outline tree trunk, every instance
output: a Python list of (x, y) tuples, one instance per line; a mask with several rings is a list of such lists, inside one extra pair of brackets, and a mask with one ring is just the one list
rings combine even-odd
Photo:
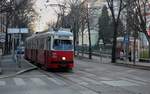
[(6, 18), (7, 16), (6, 20), (6, 24), (5, 35), (6, 33), (5, 40), (5, 47), (4, 54), (8, 54), (8, 26), (9, 22), (8, 18), (8, 14), (6, 12)]
[(148, 39), (149, 47), (149, 59), (150, 57), (150, 39)]
[(89, 19), (87, 23), (88, 27), (88, 31), (89, 41), (89, 59), (92, 59), (92, 54), (91, 41), (91, 37), (90, 28)]
[(81, 34), (82, 32), (82, 58), (84, 55), (84, 33), (83, 35), (84, 31), (84, 25), (82, 21)]
[(133, 50), (134, 48), (133, 53), (133, 62), (135, 65), (136, 61), (136, 37), (134, 37), (134, 46)]
[(72, 30), (73, 34), (73, 40), (74, 38), (73, 42), (74, 46), (74, 51), (75, 49), (74, 55), (76, 55), (76, 49), (77, 51), (76, 46), (76, 39), (75, 26), (75, 22)]
[(76, 26), (76, 40), (77, 52), (77, 56), (79, 56), (79, 27), (80, 29), (79, 24), (77, 21)]
[(145, 34), (148, 41), (149, 47), (148, 55), (149, 53), (148, 57), (150, 58), (150, 38), (148, 34), (146, 32)]
[(114, 63), (116, 63), (116, 51), (117, 39), (117, 24), (114, 23), (114, 30), (113, 41), (112, 54), (111, 62)]

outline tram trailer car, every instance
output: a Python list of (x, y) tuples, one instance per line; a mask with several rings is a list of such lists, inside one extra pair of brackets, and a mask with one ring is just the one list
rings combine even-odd
[(65, 31), (58, 31), (56, 32), (48, 32), (40, 34), (37, 34), (30, 37), (26, 39), (25, 46), (25, 59), (29, 60), (30, 61), (38, 64), (42, 66), (47, 69), (47, 68), (54, 69), (62, 68), (71, 69), (74, 67), (74, 57), (73, 40), (73, 34), (71, 32)]

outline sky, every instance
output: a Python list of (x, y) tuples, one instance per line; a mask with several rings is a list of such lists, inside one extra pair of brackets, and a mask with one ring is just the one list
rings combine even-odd
[[(58, 4), (58, 3), (60, 4), (64, 2), (66, 0), (34, 0), (32, 1), (36, 1), (36, 2), (33, 7), (35, 10), (39, 15), (35, 21), (33, 22), (31, 23), (33, 23), (32, 27), (35, 32), (40, 32), (49, 28), (48, 23), (56, 23), (57, 19), (57, 14), (59, 11), (59, 10), (58, 6), (52, 6), (52, 4)], [(98, 0), (99, 1), (104, 1), (102, 0)], [(96, 0), (94, 0), (94, 1), (98, 1)]]
[(58, 4), (58, 0), (49, 0), (49, 2), (45, 2), (48, 0), (36, 0), (36, 2), (33, 7), (35, 10), (39, 15), (36, 20), (36, 21), (33, 22), (34, 26), (33, 27), (35, 32), (40, 32), (48, 28), (48, 23), (52, 23), (56, 22), (57, 18), (57, 13), (55, 12), (58, 12), (58, 8), (55, 6), (49, 6), (52, 4)]

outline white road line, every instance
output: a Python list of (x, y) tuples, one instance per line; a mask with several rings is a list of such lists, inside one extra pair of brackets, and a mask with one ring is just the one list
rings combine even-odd
[(68, 77), (68, 79), (70, 79), (72, 81), (77, 83), (81, 85), (87, 86), (88, 84), (88, 83), (76, 78)]
[(113, 79), (106, 77), (98, 77), (99, 79), (107, 81), (112, 80), (113, 80)]
[(4, 81), (0, 81), (0, 86), (2, 86), (6, 85), (6, 82)]
[(150, 80), (148, 79), (136, 76), (133, 76), (133, 81), (135, 79), (136, 80), (146, 82), (150, 82)]
[(15, 84), (19, 86), (26, 85), (25, 81), (21, 78), (14, 78), (14, 80)]
[(137, 70), (128, 70), (125, 72), (130, 73), (135, 71)]
[(95, 77), (97, 75), (93, 74), (87, 72), (81, 71), (77, 71), (80, 73), (84, 74), (89, 77)]
[(56, 79), (48, 77), (48, 79), (52, 81), (54, 83), (58, 85), (65, 85), (66, 83), (65, 82), (55, 78)]
[(84, 77), (82, 77), (80, 78), (86, 81), (93, 83), (92, 84), (101, 85), (104, 84), (98, 81), (96, 81), (92, 79)]
[(93, 91), (89, 90), (84, 90), (86, 91), (80, 91), (81, 94), (100, 94)]
[(125, 80), (131, 82), (133, 82), (137, 84), (145, 85), (147, 84), (138, 80), (135, 80), (127, 78), (121, 78), (119, 79)]
[(100, 82), (104, 83), (108, 85), (115, 86), (138, 86), (138, 84), (124, 80), (118, 80), (116, 81), (102, 81)]
[(46, 85), (46, 83), (42, 80), (39, 78), (30, 78), (32, 81), (38, 85)]

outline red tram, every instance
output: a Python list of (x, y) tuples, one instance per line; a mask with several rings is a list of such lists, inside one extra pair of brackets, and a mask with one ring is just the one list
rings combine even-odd
[(30, 61), (33, 62), (34, 62), (42, 66), (47, 69), (48, 68), (55, 69), (59, 68), (63, 68), (72, 69), (74, 66), (74, 57), (73, 40), (73, 36), (71, 32), (65, 31), (57, 31), (55, 32), (48, 32), (40, 34), (36, 34), (26, 39), (25, 53), (25, 58)]

